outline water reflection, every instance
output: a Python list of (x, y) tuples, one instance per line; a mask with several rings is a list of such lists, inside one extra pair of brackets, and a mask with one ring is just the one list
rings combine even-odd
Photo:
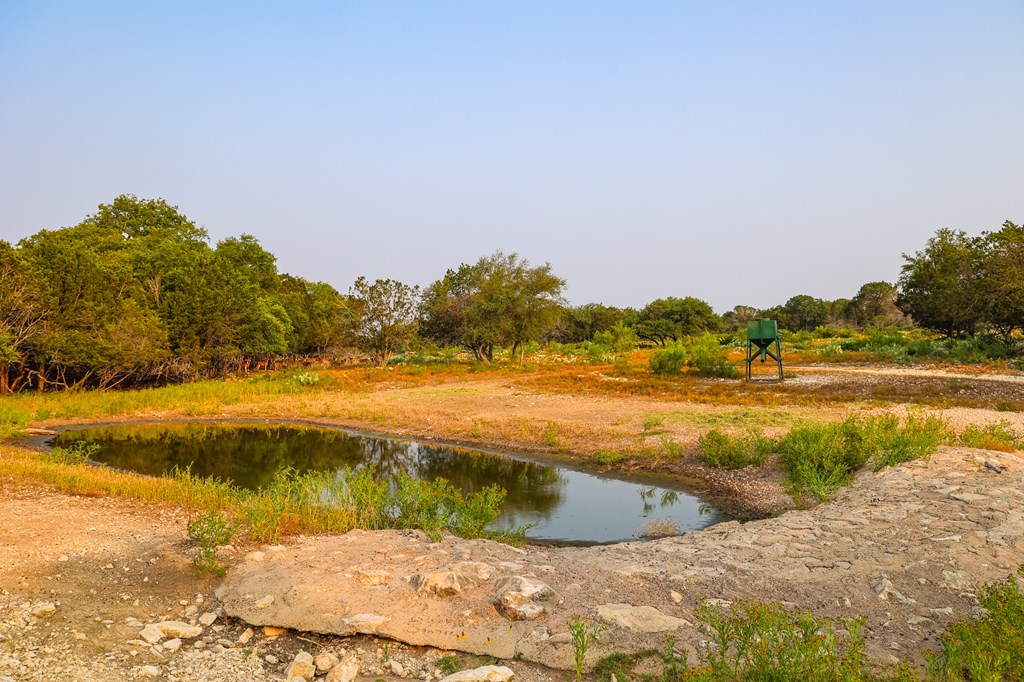
[(638, 484), (467, 449), (358, 435), (336, 430), (309, 427), (253, 424), (235, 425), (190, 423), (100, 427), (66, 432), (54, 440), (58, 446), (81, 440), (101, 445), (94, 459), (112, 466), (150, 475), (165, 475), (177, 468), (190, 467), (195, 475), (229, 480), (239, 486), (254, 490), (269, 483), (276, 472), (288, 466), (298, 471), (370, 468), (378, 478), (391, 478), (401, 471), (428, 481), (442, 476), (464, 492), (473, 492), (497, 482), (508, 491), (498, 524), (504, 527), (533, 524), (530, 538), (608, 543), (628, 539), (645, 521), (656, 517), (671, 520), (684, 530), (695, 530), (724, 519), (719, 511), (702, 507), (701, 500), (683, 492)]

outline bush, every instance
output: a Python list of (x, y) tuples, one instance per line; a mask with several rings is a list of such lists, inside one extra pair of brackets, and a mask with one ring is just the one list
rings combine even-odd
[(212, 511), (199, 516), (188, 524), (188, 537), (199, 544), (199, 553), (194, 563), (201, 570), (210, 572), (219, 575), (223, 575), (226, 569), (218, 563), (216, 556), (216, 549), (230, 542), (235, 534), (235, 527), (222, 512)]
[(717, 468), (737, 469), (749, 466), (759, 466), (764, 463), (765, 456), (778, 446), (776, 442), (759, 433), (751, 432), (742, 437), (732, 437), (716, 429), (712, 429), (698, 439), (698, 450), (700, 459), (707, 465)]
[(994, 424), (990, 424), (982, 427), (972, 426), (965, 428), (959, 437), (960, 442), (968, 447), (1007, 452), (1017, 451), (1024, 442), (1024, 436), (1014, 431), (1008, 422), (1001, 421)]
[(657, 350), (651, 356), (649, 362), (652, 373), (660, 375), (679, 375), (687, 363), (686, 351), (683, 346), (678, 344), (672, 344)]
[(687, 357), (687, 365), (697, 370), (697, 374), (704, 377), (733, 378), (739, 377), (739, 373), (734, 364), (728, 360), (728, 351), (719, 344), (717, 337), (709, 334), (694, 338), (684, 345), (684, 352)]
[(61, 464), (84, 464), (91, 460), (92, 456), (100, 450), (100, 445), (83, 441), (77, 441), (65, 447), (56, 447), (45, 453), (45, 459), (50, 462)]
[(876, 470), (903, 462), (930, 456), (948, 436), (946, 425), (941, 419), (911, 414), (901, 426), (899, 418), (893, 415), (865, 418), (851, 417), (840, 423), (811, 426), (793, 429), (780, 440), (779, 448), (783, 456), (782, 462), (793, 492), (798, 495), (811, 494), (819, 500), (828, 499), (836, 490), (848, 484), (853, 473), (872, 459)]

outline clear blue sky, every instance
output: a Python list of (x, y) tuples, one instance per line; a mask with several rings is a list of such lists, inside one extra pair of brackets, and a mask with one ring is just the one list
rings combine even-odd
[(569, 284), (570, 301), (640, 306), (662, 296), (698, 296), (722, 312), (737, 304), (769, 306), (801, 292), (824, 298), (852, 295), (863, 282), (897, 278), (903, 252), (917, 251), (940, 226), (978, 232), (1024, 216), (1024, 1), (1007, 1), (705, 2), (623, 0), (288, 2), (60, 2), (0, 0), (0, 239), (15, 241), (40, 229), (71, 225), (121, 193), (164, 198), (219, 238), (248, 232), (278, 256), (281, 270), (346, 289), (359, 274), (426, 285), (451, 268), (502, 248), (551, 265)]

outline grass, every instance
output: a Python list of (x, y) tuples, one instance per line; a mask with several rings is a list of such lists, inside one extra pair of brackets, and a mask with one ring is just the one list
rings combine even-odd
[(738, 469), (750, 466), (762, 466), (767, 455), (776, 449), (777, 442), (757, 432), (751, 432), (741, 437), (732, 437), (716, 429), (712, 429), (698, 439), (698, 455), (705, 464), (717, 468)]
[(738, 407), (730, 409), (695, 409), (674, 411), (650, 415), (648, 419), (660, 417), (663, 423), (699, 428), (734, 428), (746, 430), (758, 428), (770, 428), (774, 427), (791, 428), (805, 425), (813, 421), (813, 417), (808, 414), (788, 409), (769, 409), (749, 407)]
[(343, 532), (354, 529), (419, 528), (437, 539), (446, 531), (462, 537), (487, 537), (510, 543), (521, 542), (527, 528), (493, 531), (488, 527), (499, 515), (505, 492), (497, 484), (465, 496), (442, 479), (427, 483), (402, 474), (392, 482), (374, 480), (369, 470), (344, 471), (339, 474), (323, 472), (298, 473), (291, 470), (280, 471), (271, 484), (256, 491), (247, 491), (215, 479), (195, 477), (189, 470), (179, 470), (169, 477), (148, 477), (63, 459), (56, 461), (42, 453), (0, 445), (0, 477), (52, 486), (66, 492), (90, 495), (112, 495), (183, 508), (191, 518), (211, 513), (224, 515), (227, 524), (255, 542), (277, 542), (282, 536), (303, 533)]
[[(929, 657), (929, 672), (936, 679), (949, 682), (1024, 680), (1024, 587), (1021, 580), (1012, 575), (1004, 580), (985, 586), (978, 598), (987, 611), (982, 617), (953, 624), (941, 638), (941, 651)], [(1024, 565), (1018, 571), (1018, 576), (1024, 580)]]
[(983, 426), (969, 426), (962, 431), (959, 438), (960, 443), (968, 447), (1007, 452), (1014, 452), (1024, 447), (1024, 435), (1013, 430), (1009, 423), (1005, 421)]

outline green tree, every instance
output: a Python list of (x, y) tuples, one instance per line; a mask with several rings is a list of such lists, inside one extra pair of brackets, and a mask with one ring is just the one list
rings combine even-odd
[(415, 335), (417, 327), (416, 315), (420, 294), (419, 287), (406, 285), (395, 280), (379, 279), (371, 284), (363, 277), (359, 277), (353, 285), (351, 299), (354, 305), (357, 320), (355, 331), (357, 345), (370, 355), (375, 363), (382, 365), (392, 356), (406, 348)]
[(903, 325), (907, 322), (906, 317), (897, 305), (898, 291), (895, 286), (885, 281), (865, 283), (851, 300), (847, 309), (847, 318), (854, 324), (860, 327), (874, 326), (879, 328)]
[(924, 249), (911, 256), (904, 254), (904, 262), (898, 284), (900, 291), (898, 303), (902, 311), (912, 316), (915, 322), (921, 326), (938, 331), (948, 337), (973, 333), (982, 322), (986, 312), (986, 293), (983, 287), (983, 263), (984, 245), (981, 239), (969, 236), (964, 232), (943, 228), (928, 240)]
[(664, 346), (671, 342), (675, 342), (685, 337), (719, 330), (721, 326), (721, 319), (705, 301), (692, 297), (678, 298), (670, 297), (652, 301), (640, 313), (634, 329), (640, 338)]
[(981, 288), (985, 295), (984, 306), (986, 321), (1002, 334), (1008, 336), (1018, 329), (1024, 329), (1024, 227), (1006, 220), (999, 231), (984, 233), (982, 237), (983, 257), (982, 261)]
[(0, 240), (0, 394), (16, 391), (29, 380), (28, 367), (33, 340), (45, 331), (45, 311), (43, 303), (43, 292), (38, 277), (21, 258), (21, 254), (8, 243)]
[(798, 295), (789, 299), (782, 307), (778, 314), (779, 326), (795, 331), (800, 330), (812, 330), (816, 327), (825, 324), (830, 318), (831, 308), (828, 302), (808, 295)]
[(491, 256), (482, 258), (474, 265), (463, 264), (456, 270), (449, 270), (443, 278), (432, 284), (425, 290), (421, 310), (423, 335), (440, 343), (465, 346), (479, 360), (493, 360), (495, 347), (504, 344), (511, 346), (512, 355), (522, 350), (528, 341), (541, 339), (555, 327), (562, 313), (562, 292), (566, 283), (553, 273), (550, 264), (533, 267), (516, 253), (508, 254), (498, 251)]

